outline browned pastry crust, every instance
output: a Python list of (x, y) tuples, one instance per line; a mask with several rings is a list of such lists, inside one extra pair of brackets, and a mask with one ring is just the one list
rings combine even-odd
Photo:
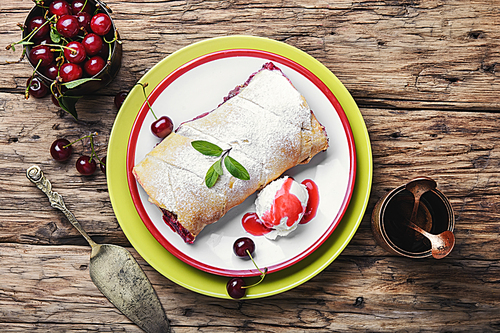
[[(231, 92), (225, 102), (217, 108), (203, 117), (181, 124), (177, 130), (166, 138), (145, 157), (133, 170), (136, 179), (147, 193), (150, 201), (163, 210), (165, 221), (171, 225), (187, 243), (191, 243), (206, 225), (216, 222), (229, 210), (294, 166), (309, 162), (314, 155), (328, 148), (328, 140), (326, 131), (309, 108), (303, 97), (277, 67), (268, 62), (262, 69), (251, 76), (248, 81)], [(204, 184), (205, 173), (218, 158), (203, 155), (190, 146), (193, 140), (203, 140), (211, 142), (224, 149), (231, 149), (230, 155), (243, 165), (250, 173), (250, 180), (241, 180), (232, 176), (226, 171), (211, 189)]]

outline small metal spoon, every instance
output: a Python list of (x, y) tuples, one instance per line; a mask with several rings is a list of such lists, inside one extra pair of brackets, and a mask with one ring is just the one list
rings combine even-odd
[(120, 246), (109, 244), (96, 244), (83, 229), (75, 217), (66, 207), (61, 195), (52, 191), (52, 186), (39, 167), (35, 165), (27, 169), (27, 178), (46, 194), (52, 207), (56, 208), (63, 212), (71, 223), (88, 242), (91, 247), (89, 273), (92, 280), (97, 287), (109, 300), (115, 306), (125, 315), (147, 333), (171, 332), (167, 317), (157, 296), (149, 280), (129, 251)]
[(411, 221), (408, 223), (408, 227), (420, 233), (428, 239), (431, 243), (431, 251), (432, 255), (435, 259), (439, 259), (443, 258), (449, 254), (452, 250), (455, 243), (455, 239), (454, 235), (451, 231), (447, 230), (437, 235), (429, 233), (416, 225)]
[(437, 185), (435, 181), (429, 178), (425, 177), (421, 177), (413, 180), (406, 184), (406, 189), (412, 193), (414, 197), (414, 204), (410, 220), (411, 223), (415, 223), (420, 202), (420, 197), (425, 193), (437, 187)]

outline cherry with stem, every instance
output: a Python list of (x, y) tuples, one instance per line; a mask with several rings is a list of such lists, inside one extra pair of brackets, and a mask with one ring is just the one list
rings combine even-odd
[(147, 96), (145, 88), (148, 86), (148, 83), (142, 83), (138, 82), (136, 84), (141, 86), (143, 91), (144, 96), (149, 109), (156, 120), (151, 124), (151, 130), (154, 135), (162, 139), (169, 135), (173, 129), (173, 122), (169, 117), (165, 116), (158, 118), (154, 112)]

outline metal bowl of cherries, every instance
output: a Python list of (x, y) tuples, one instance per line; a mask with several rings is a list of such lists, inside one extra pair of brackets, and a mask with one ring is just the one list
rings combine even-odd
[(33, 68), (33, 76), (28, 79), (26, 93), (37, 98), (50, 94), (54, 103), (77, 118), (75, 103), (82, 97), (98, 90), (109, 84), (117, 74), (121, 65), (122, 49), (117, 30), (110, 15), (111, 11), (105, 3), (99, 0), (34, 0), (35, 4), (27, 17), (23, 27), (23, 39), (10, 45), (10, 47), (20, 46), (24, 48), (23, 53)]

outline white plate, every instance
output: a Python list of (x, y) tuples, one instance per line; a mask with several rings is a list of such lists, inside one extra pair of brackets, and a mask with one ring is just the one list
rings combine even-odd
[[(268, 267), (270, 273), (292, 265), (309, 255), (327, 239), (340, 221), (348, 205), (354, 186), (356, 159), (353, 136), (346, 116), (333, 95), (313, 74), (295, 62), (268, 52), (251, 50), (233, 50), (212, 53), (191, 62), (170, 74), (151, 93), (148, 98), (157, 117), (168, 115), (176, 125), (217, 107), (230, 90), (247, 80), (249, 76), (271, 60), (277, 65), (303, 95), (319, 121), (325, 126), (329, 138), (330, 148), (314, 157), (309, 164), (295, 167), (285, 173), (300, 182), (305, 179), (312, 179), (319, 187), (320, 201), (316, 217), (308, 223), (301, 225), (290, 235), (273, 241), (264, 237), (252, 236), (243, 229), (241, 221), (244, 214), (255, 211), (255, 194), (249, 197), (245, 202), (231, 210), (218, 222), (208, 226), (199, 234), (193, 244), (187, 244), (163, 221), (161, 211), (148, 201), (148, 195), (134, 180), (129, 184), (134, 203), (143, 221), (155, 238), (172, 254), (192, 266), (211, 273), (227, 276), (252, 276), (260, 274), (251, 261), (241, 260), (233, 254), (232, 247), (235, 240), (243, 235), (252, 238), (257, 246), (254, 257), (259, 267)], [(140, 162), (159, 141), (150, 131), (150, 124), (155, 120), (145, 102), (135, 121), (130, 138), (127, 155), (128, 161), (127, 170), (130, 179), (131, 167)]]

